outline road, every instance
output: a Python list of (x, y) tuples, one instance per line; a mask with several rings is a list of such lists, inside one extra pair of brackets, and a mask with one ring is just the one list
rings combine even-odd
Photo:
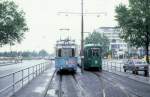
[[(28, 76), (29, 73), (30, 75), (31, 73), (30, 77), (28, 77), (25, 79), (24, 80), (24, 81), (22, 84), (21, 81), (17, 83), (18, 84), (14, 87), (17, 89), (19, 89), (22, 85), (23, 84), (23, 85), (27, 83), (29, 80), (33, 79), (33, 77), (35, 77), (38, 73), (39, 75), (40, 71), (39, 69), (41, 65), (40, 66), (37, 64), (48, 62), (47, 60), (27, 60), (29, 61), (24, 61), (21, 63), (4, 66), (1, 66), (0, 69), (0, 74), (1, 72), (0, 77), (1, 75), (0, 80), (0, 90), (4, 89), (4, 88), (8, 87), (8, 86), (13, 84), (13, 76), (11, 73), (22, 70), (23, 69), (37, 65), (38, 65), (36, 69), (36, 67), (24, 70), (20, 72), (15, 73), (14, 78), (14, 82), (16, 82), (22, 79), (22, 77), (24, 77)], [(6, 91), (7, 92), (2, 94), (7, 94), (11, 91), (12, 93), (13, 88), (11, 87)], [(7, 76), (3, 78), (1, 77), (8, 74), (10, 74), (12, 75)], [(34, 76), (33, 74), (31, 74), (33, 71), (35, 72)], [(36, 72), (35, 71), (37, 70), (37, 72)], [(0, 96), (1, 97), (1, 93)]]
[(13, 64), (12, 65), (0, 66), (0, 76), (1, 76), (14, 72), (18, 71), (22, 69), (30, 67), (36, 65), (40, 63), (47, 62), (44, 60), (25, 60), (21, 63)]
[(55, 75), (49, 87), (46, 97), (149, 97), (150, 95), (150, 84), (147, 84), (136, 81), (129, 78), (117, 75), (116, 74), (105, 71), (100, 72), (94, 71), (85, 71), (83, 74), (79, 72), (81, 70), (77, 70), (79, 71), (74, 75), (72, 73), (56, 74)]

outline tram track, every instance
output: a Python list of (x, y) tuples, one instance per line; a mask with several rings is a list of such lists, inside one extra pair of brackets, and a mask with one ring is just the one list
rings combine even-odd
[(58, 97), (62, 97), (62, 92), (63, 94), (62, 89), (62, 81), (63, 75), (61, 74), (59, 74), (59, 80), (58, 93)]
[[(106, 91), (107, 87), (106, 87), (107, 85), (105, 84), (110, 84), (112, 87), (117, 88), (126, 96), (123, 97), (144, 97), (140, 95), (139, 95), (133, 91), (125, 87), (123, 86), (125, 85), (121, 85), (123, 84), (117, 81), (121, 81), (119, 79), (112, 76), (109, 78), (105, 76), (107, 74), (103, 75), (102, 73), (98, 72), (88, 72), (94, 74), (98, 79), (101, 84), (100, 87), (101, 94), (100, 97), (107, 97), (106, 93), (108, 93), (107, 89)], [(76, 96), (81, 97), (90, 97), (92, 96), (88, 95), (87, 91), (80, 85), (80, 83), (76, 77), (76, 75), (75, 74), (71, 74), (69, 78), (71, 78), (73, 82), (75, 85), (76, 89), (78, 93), (78, 95)], [(63, 74), (59, 73), (61, 74), (56, 75), (58, 76), (58, 84), (57, 88), (58, 86), (56, 93), (57, 93), (57, 97), (63, 97), (62, 85), (63, 83), (62, 84), (63, 78)], [(52, 85), (54, 77), (55, 77), (56, 73), (56, 71), (54, 71), (51, 77), (45, 90), (42, 97), (48, 97), (48, 92)], [(115, 79), (117, 80), (114, 80)]]
[(75, 82), (76, 85), (79, 90), (80, 94), (80, 96), (78, 97), (89, 97), (89, 95), (87, 95), (87, 92), (86, 94), (85, 89), (83, 89), (81, 85), (79, 83), (75, 75), (76, 74), (72, 74), (72, 77)]
[(92, 72), (93, 74), (97, 76), (99, 80), (102, 85), (101, 87), (102, 93), (102, 97), (106, 97), (105, 86), (105, 85), (99, 74), (95, 72)]
[[(57, 93), (57, 97), (62, 97), (62, 92), (63, 94), (62, 89), (62, 81), (63, 75), (61, 73), (56, 75), (59, 76), (58, 79), (58, 86)], [(53, 78), (54, 78), (57, 72), (57, 70), (55, 70), (54, 73), (53, 73), (51, 78), (44, 92), (42, 97), (49, 97), (48, 94), (48, 92), (51, 87), (53, 82)]]
[[(101, 78), (101, 83), (103, 84), (102, 86), (104, 86), (104, 82), (102, 79), (104, 79), (110, 84), (111, 84), (111, 86), (115, 87), (116, 88), (117, 87), (124, 93), (126, 97), (143, 97), (139, 95), (134, 93), (134, 92), (131, 91), (125, 88), (121, 88), (118, 84), (117, 82), (116, 84), (116, 82), (105, 77), (98, 72), (93, 72), (93, 74), (95, 74), (100, 80)], [(103, 97), (105, 97), (106, 97), (106, 95), (104, 96), (105, 95), (103, 94)], [(101, 87), (103, 88), (105, 87)], [(102, 93), (106, 93), (104, 92)], [(114, 86), (114, 85), (115, 85), (116, 86)], [(110, 83), (110, 82), (111, 82), (111, 83)]]

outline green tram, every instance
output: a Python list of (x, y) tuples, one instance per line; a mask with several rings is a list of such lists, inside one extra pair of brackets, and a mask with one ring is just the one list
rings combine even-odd
[(83, 61), (84, 65), (84, 68), (87, 69), (93, 69), (91, 68), (98, 69), (100, 72), (102, 69), (102, 63), (101, 52), (102, 50), (100, 45), (96, 44), (88, 44), (84, 46), (84, 63)]

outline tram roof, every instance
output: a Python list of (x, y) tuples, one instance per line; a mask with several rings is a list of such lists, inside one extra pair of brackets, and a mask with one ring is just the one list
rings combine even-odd
[(56, 48), (76, 48), (76, 45), (56, 45)]
[(57, 40), (56, 44), (56, 48), (76, 48), (78, 46), (75, 44), (75, 40), (72, 40), (68, 38), (65, 39), (61, 40), (63, 39)]
[(63, 39), (65, 40), (59, 39), (61, 40), (57, 40), (57, 44), (62, 43), (60, 44), (69, 43), (75, 43), (75, 40), (67, 39)]
[(68, 39), (61, 39), (56, 41), (56, 45), (75, 45), (75, 40), (73, 40), (66, 38)]
[(100, 47), (102, 46), (99, 44), (85, 44), (84, 47), (97, 47), (95, 46)]

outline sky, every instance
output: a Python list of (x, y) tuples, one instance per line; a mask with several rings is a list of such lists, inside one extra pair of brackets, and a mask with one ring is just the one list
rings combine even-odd
[[(80, 13), (81, 11), (81, 0), (13, 0), (19, 7), (19, 9), (22, 9), (26, 14), (25, 16), (27, 24), (30, 30), (27, 32), (25, 32), (25, 38), (21, 43), (11, 47), (12, 51), (38, 51), (42, 49), (44, 49), (50, 53), (52, 53), (55, 51), (54, 49), (56, 41), (61, 38), (62, 39), (68, 37), (72, 38), (70, 39), (75, 39), (78, 45), (80, 45), (81, 36), (81, 15), (79, 14), (61, 14), (58, 12), (71, 12)], [(96, 13), (103, 12), (107, 14), (99, 14), (99, 18), (97, 14), (90, 14), (84, 15), (84, 32), (93, 32), (93, 30), (98, 28), (101, 27), (112, 26), (117, 26), (117, 22), (115, 20), (115, 12), (114, 10), (117, 5), (121, 3), (126, 4), (128, 4), (128, 0), (83, 0), (84, 2), (84, 12), (87, 13), (92, 13), (92, 12)], [(10, 51), (10, 45), (6, 45), (2, 47), (1, 46), (0, 51)], [(67, 29), (65, 28), (70, 29), (69, 31), (61, 30), (59, 29)], [(85, 34), (85, 38), (87, 35), (89, 34)]]

